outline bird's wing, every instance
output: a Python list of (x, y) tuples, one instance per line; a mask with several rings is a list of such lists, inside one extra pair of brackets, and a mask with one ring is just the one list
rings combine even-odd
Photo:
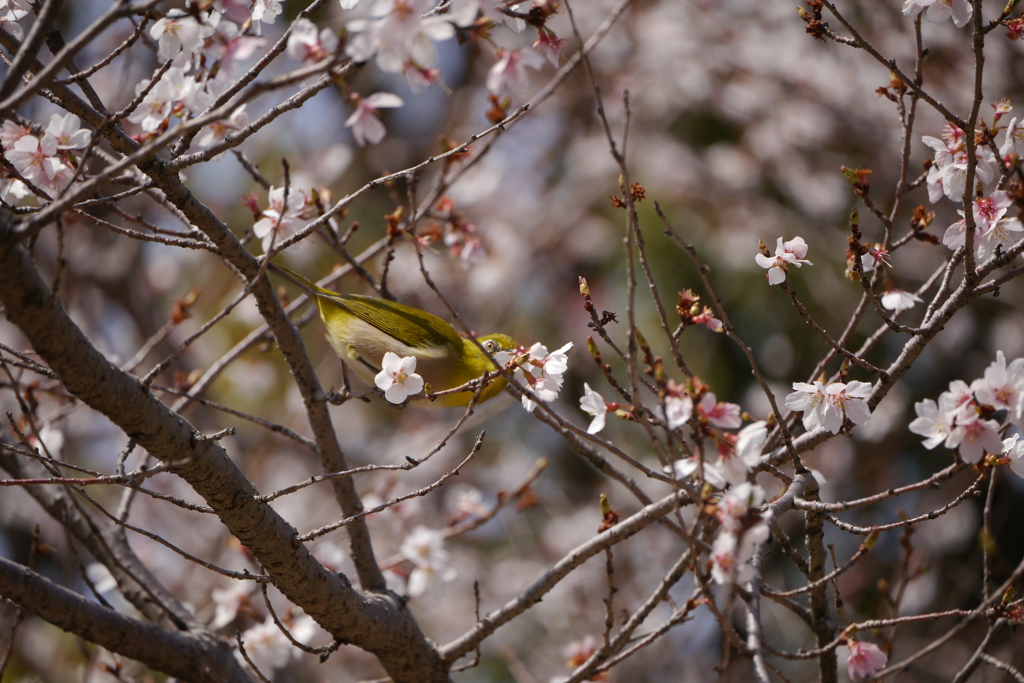
[(353, 315), (410, 347), (426, 349), (431, 348), (444, 349), (447, 353), (458, 352), (463, 348), (463, 339), (451, 325), (438, 317), (424, 311), (398, 303), (372, 297), (350, 294), (339, 294), (321, 287), (285, 267), (270, 262), (269, 269), (285, 277), (312, 296), (330, 300)]
[(398, 303), (365, 296), (347, 294), (328, 297), (353, 315), (410, 347), (426, 349), (432, 347), (453, 351), (462, 350), (463, 340), (452, 326), (438, 317), (424, 311)]

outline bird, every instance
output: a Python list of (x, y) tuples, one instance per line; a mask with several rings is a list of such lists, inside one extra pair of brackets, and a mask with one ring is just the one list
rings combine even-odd
[[(415, 371), (434, 393), (458, 387), (498, 369), (491, 357), (502, 352), (516, 353), (518, 345), (512, 337), (500, 333), (477, 337), (475, 341), (462, 337), (449, 323), (431, 313), (395, 302), (362, 295), (337, 293), (321, 287), (285, 267), (270, 262), (269, 269), (292, 282), (315, 300), (326, 331), (327, 340), (342, 361), (362, 379), (372, 385), (385, 366), (387, 353), (394, 353), (400, 358), (415, 357)], [(468, 406), (476, 391), (469, 390), (433, 397), (414, 399), (409, 403), (418, 407), (432, 408)], [(495, 398), (505, 387), (508, 381), (500, 375), (489, 381), (480, 393), (479, 403)]]

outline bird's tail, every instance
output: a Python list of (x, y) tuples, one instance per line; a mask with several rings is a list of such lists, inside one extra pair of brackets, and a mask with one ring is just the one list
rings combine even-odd
[(308, 294), (315, 297), (321, 296), (334, 297), (339, 297), (338, 293), (328, 290), (317, 285), (309, 280), (286, 268), (272, 262), (268, 264), (268, 269), (289, 280)]

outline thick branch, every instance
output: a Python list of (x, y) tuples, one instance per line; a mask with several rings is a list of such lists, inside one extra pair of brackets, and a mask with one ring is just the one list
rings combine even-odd
[(129, 617), (90, 601), (82, 596), (54, 583), (23, 566), (0, 557), (0, 596), (39, 616), (51, 624), (114, 652), (181, 679), (201, 683), (247, 682), (251, 680), (241, 668), (228, 645), (216, 637), (200, 638), (183, 633), (165, 630), (152, 624)]

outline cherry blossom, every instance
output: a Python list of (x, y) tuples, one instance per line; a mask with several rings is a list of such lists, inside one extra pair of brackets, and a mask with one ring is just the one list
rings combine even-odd
[(765, 499), (765, 491), (759, 486), (745, 481), (735, 485), (726, 492), (718, 502), (716, 516), (724, 529), (729, 532), (736, 533), (742, 531), (744, 519), (752, 509), (761, 505)]
[(743, 583), (751, 580), (754, 576), (754, 570), (750, 562), (757, 546), (769, 538), (769, 527), (762, 521), (739, 535), (724, 530), (719, 533), (713, 544), (710, 557), (712, 562), (711, 573), (713, 579), (717, 584)]
[(346, 27), (353, 36), (346, 46), (346, 53), (358, 62), (364, 62), (376, 56), (377, 65), (384, 71), (395, 73), (401, 72), (406, 64), (414, 64), (422, 68), (433, 67), (437, 60), (437, 54), (433, 42), (451, 38), (454, 34), (454, 27), (442, 16), (422, 17), (434, 6), (430, 0), (376, 0), (373, 4), (370, 19), (349, 22)]
[(804, 427), (807, 431), (814, 431), (823, 425), (823, 418), (827, 400), (824, 383), (815, 380), (814, 385), (796, 381), (792, 386), (795, 391), (787, 396), (785, 400), (786, 407), (792, 411), (803, 412), (802, 420)]
[(211, 593), (211, 599), (216, 606), (214, 618), (208, 628), (215, 630), (224, 627), (234, 620), (240, 607), (246, 603), (251, 592), (251, 585), (242, 581), (235, 581), (226, 589), (213, 589)]
[(10, 175), (6, 167), (0, 166), (0, 200), (12, 206), (17, 205), (19, 201), (30, 193), (28, 187), (19, 179)]
[[(683, 480), (695, 475), (698, 471), (698, 467), (699, 463), (696, 457), (677, 459), (670, 468), (666, 467), (666, 472), (672, 475), (678, 480)], [(708, 462), (704, 462), (703, 468), (704, 481), (717, 489), (725, 489), (729, 484), (724, 474), (718, 466)]]
[[(168, 69), (157, 84), (150, 89), (140, 105), (127, 119), (132, 122), (140, 124), (144, 132), (148, 133), (156, 131), (166, 124), (169, 119), (175, 112), (175, 107), (179, 103), (195, 113), (204, 109), (209, 102), (210, 96), (193, 76), (186, 75), (183, 68), (175, 66)], [(136, 86), (136, 94), (142, 93), (150, 84), (151, 80), (144, 80)]]
[(1024, 118), (1018, 124), (1018, 119), (1014, 117), (1004, 131), (1004, 140), (999, 149), (999, 152), (1004, 161), (1012, 161), (1012, 155), (1017, 153), (1018, 147), (1024, 144)]
[(414, 597), (423, 594), (430, 583), (434, 580), (451, 581), (457, 574), (456, 570), (448, 565), (448, 552), (444, 548), (444, 537), (442, 532), (419, 525), (404, 540), (398, 553), (414, 564), (414, 568), (409, 576), (407, 589), (409, 596)]
[(1005, 247), (1021, 236), (1010, 234), (1024, 232), (1024, 226), (1017, 217), (1003, 217), (993, 224), (989, 230), (979, 235), (976, 241), (976, 251), (978, 258), (983, 259), (995, 252), (998, 247)]
[(858, 677), (870, 677), (883, 668), (887, 661), (887, 656), (878, 646), (868, 642), (851, 640), (848, 644), (850, 652), (847, 659), (847, 665), (850, 678), (854, 680)]
[(602, 430), (606, 424), (607, 404), (602, 396), (591, 388), (588, 383), (584, 383), (585, 395), (580, 398), (580, 408), (594, 417), (587, 430), (588, 433), (594, 434)]
[(1003, 445), (1002, 454), (1009, 458), (1009, 466), (1012, 471), (1020, 477), (1024, 478), (1024, 440), (1021, 440), (1019, 434), (1015, 434), (1003, 441)]
[(91, 141), (91, 132), (87, 129), (80, 129), (80, 118), (68, 112), (63, 116), (54, 113), (46, 130), (46, 135), (52, 136), (56, 141), (58, 150), (66, 150), (83, 149), (88, 146)]
[(880, 298), (882, 306), (897, 313), (910, 309), (917, 303), (921, 303), (922, 299), (912, 293), (898, 289), (891, 289), (884, 294)]
[(553, 66), (558, 67), (561, 61), (561, 51), (563, 46), (567, 43), (567, 39), (558, 38), (556, 34), (545, 27), (538, 28), (538, 39), (534, 42), (533, 46), (538, 52), (546, 57)]
[[(521, 354), (515, 359), (518, 364), (514, 372), (515, 378), (528, 385), (539, 400), (549, 402), (556, 398), (563, 384), (563, 375), (569, 365), (566, 353), (573, 345), (572, 341), (553, 352), (548, 352), (547, 348), (538, 342), (533, 345), (525, 354)], [(524, 394), (521, 401), (528, 412), (533, 412), (537, 404), (533, 399)], [(496, 360), (500, 355), (503, 359), (506, 354), (496, 354)]]
[[(268, 615), (265, 621), (248, 629), (241, 634), (241, 639), (245, 645), (246, 651), (256, 668), (267, 674), (288, 664), (297, 650), (293, 650), (292, 644), (274, 621), (273, 617)], [(246, 663), (240, 652), (236, 652), (236, 656), (242, 664)]]
[(257, 48), (262, 46), (266, 42), (264, 38), (241, 32), (237, 24), (223, 19), (217, 25), (214, 35), (215, 39), (210, 41), (206, 49), (208, 55), (220, 65), (219, 74), (224, 75), (229, 75), (234, 73), (236, 61), (244, 60), (251, 56)]
[(1024, 394), (1024, 358), (1015, 359), (1008, 366), (1003, 351), (998, 349), (996, 359), (985, 371), (983, 378), (976, 380), (972, 383), (971, 388), (979, 403), (991, 406), (998, 410), (1011, 410), (1017, 405)]
[(697, 406), (698, 413), (712, 425), (722, 429), (737, 429), (742, 425), (741, 408), (737, 404), (718, 402), (714, 393), (708, 392), (701, 399)]
[(306, 62), (318, 62), (333, 56), (338, 48), (338, 39), (334, 32), (328, 28), (318, 31), (317, 26), (311, 21), (305, 18), (299, 18), (293, 23), (287, 44), (287, 53), (294, 59)]
[(665, 418), (669, 429), (675, 429), (682, 426), (691, 419), (693, 411), (693, 401), (688, 395), (668, 395), (665, 401)]
[(346, 121), (345, 125), (350, 128), (353, 136), (360, 147), (367, 143), (376, 144), (382, 140), (386, 133), (386, 128), (379, 118), (377, 112), (380, 108), (392, 108), (404, 106), (403, 100), (395, 94), (380, 92), (365, 98), (354, 97), (356, 108)]
[(276, 188), (272, 186), (268, 194), (270, 207), (262, 212), (263, 217), (254, 224), (253, 231), (256, 236), (262, 239), (262, 245), (264, 252), (269, 251), (274, 244), (278, 244), (284, 239), (299, 230), (305, 218), (306, 197), (303, 192), (294, 188), (288, 188), (287, 199), (287, 206), (285, 206), (285, 187)]
[[(974, 199), (972, 212), (976, 227), (976, 251), (981, 259), (999, 244), (1006, 244), (1010, 239), (1010, 232), (1022, 232), (1024, 228), (1018, 219), (1004, 216), (1013, 202), (1006, 192), (1000, 190), (987, 197)], [(946, 229), (942, 243), (954, 251), (966, 245), (966, 223), (960, 210), (961, 219)]]
[(198, 20), (195, 15), (178, 9), (171, 9), (165, 17), (157, 21), (149, 30), (150, 36), (158, 42), (160, 59), (165, 60), (173, 59), (180, 52), (190, 57), (201, 52), (205, 39), (212, 35), (221, 16), (216, 12), (200, 12)]
[(250, 121), (245, 109), (246, 105), (242, 104), (232, 112), (228, 118), (214, 122), (202, 129), (193, 142), (197, 147), (204, 148), (209, 147), (224, 140), (230, 134), (244, 127)]
[(844, 417), (857, 425), (865, 423), (870, 417), (870, 411), (865, 400), (871, 395), (872, 385), (864, 382), (854, 381), (847, 383), (831, 383), (826, 386), (817, 381), (812, 385), (805, 383), (794, 383), (793, 387), (796, 391), (787, 396), (785, 403), (788, 408), (795, 411), (803, 411), (803, 425), (809, 432), (822, 427), (835, 434), (842, 428)]
[(423, 389), (424, 381), (422, 377), (415, 373), (416, 364), (417, 360), (415, 356), (400, 357), (392, 352), (387, 352), (383, 359), (381, 372), (375, 376), (375, 385), (385, 392), (385, 397), (390, 403), (397, 404), (403, 403), (408, 397), (419, 393)]
[(712, 332), (721, 333), (724, 331), (724, 326), (720, 319), (715, 318), (712, 309), (707, 306), (704, 306), (702, 312), (692, 317), (692, 322), (695, 324), (705, 324)]
[(718, 465), (729, 482), (735, 484), (745, 481), (749, 471), (758, 465), (761, 460), (761, 451), (767, 438), (767, 429), (765, 421), (759, 421), (751, 424), (744, 428), (728, 442), (722, 443), (719, 447), (720, 458)]
[(4, 12), (3, 18), (7, 21), (17, 21), (23, 18), (29, 14), (31, 7), (27, 0), (4, 0), (0, 5), (0, 11)]
[(506, 50), (499, 48), (497, 52), (499, 60), (489, 71), (486, 82), (486, 87), (492, 94), (499, 95), (506, 86), (514, 93), (519, 94), (525, 91), (528, 84), (526, 68), (538, 69), (543, 65), (544, 59), (539, 53), (531, 49), (525, 48), (518, 50)]
[(251, 19), (258, 33), (261, 29), (261, 23), (273, 24), (282, 10), (281, 2), (278, 0), (255, 0), (252, 10)]
[(880, 244), (875, 244), (867, 247), (867, 252), (861, 255), (861, 264), (864, 272), (867, 273), (874, 271), (879, 265), (892, 266), (890, 253)]
[(793, 265), (799, 268), (804, 264), (813, 265), (810, 261), (804, 259), (808, 250), (808, 246), (802, 238), (798, 236), (791, 240), (784, 243), (782, 237), (777, 238), (777, 246), (774, 259), (761, 253), (755, 254), (755, 260), (759, 266), (768, 270), (767, 278), (770, 285), (776, 285), (785, 282), (788, 266)]
[(902, 11), (904, 15), (915, 16), (927, 8), (926, 20), (935, 25), (940, 25), (952, 18), (955, 25), (960, 28), (966, 25), (973, 15), (973, 8), (968, 0), (905, 0)]
[(832, 433), (837, 433), (841, 429), (844, 416), (856, 425), (864, 424), (870, 417), (870, 410), (865, 399), (870, 397), (872, 390), (872, 384), (858, 381), (852, 381), (848, 383), (831, 383), (825, 388), (828, 399), (825, 410), (823, 426)]
[(958, 448), (962, 459), (969, 464), (979, 463), (985, 452), (992, 453), (1002, 453), (1002, 441), (998, 433), (999, 425), (995, 420), (982, 419), (977, 407), (972, 403), (962, 405), (957, 413), (953, 429), (945, 443), (946, 447), (951, 449)]
[(0, 143), (5, 151), (12, 148), (17, 141), (26, 136), (34, 135), (34, 131), (31, 127), (17, 123), (11, 120), (5, 120), (2, 125), (2, 130), (0, 130)]
[(916, 434), (926, 437), (923, 444), (929, 451), (945, 441), (952, 432), (957, 406), (954, 395), (945, 391), (939, 398), (938, 405), (933, 399), (928, 399), (915, 403), (915, 411), (918, 417), (910, 423), (909, 430)]
[[(961, 129), (951, 124), (945, 124), (941, 139), (930, 136), (923, 136), (922, 141), (934, 150), (935, 155), (927, 176), (927, 182), (930, 202), (935, 203), (944, 195), (953, 201), (961, 202), (966, 188), (966, 178), (968, 162), (965, 135)], [(995, 176), (994, 156), (988, 148), (978, 147), (977, 154), (976, 181), (986, 185)]]
[(70, 170), (57, 155), (57, 141), (52, 135), (44, 135), (41, 139), (34, 136), (25, 136), (18, 140), (5, 155), (23, 177), (51, 197), (55, 196), (70, 180)]

